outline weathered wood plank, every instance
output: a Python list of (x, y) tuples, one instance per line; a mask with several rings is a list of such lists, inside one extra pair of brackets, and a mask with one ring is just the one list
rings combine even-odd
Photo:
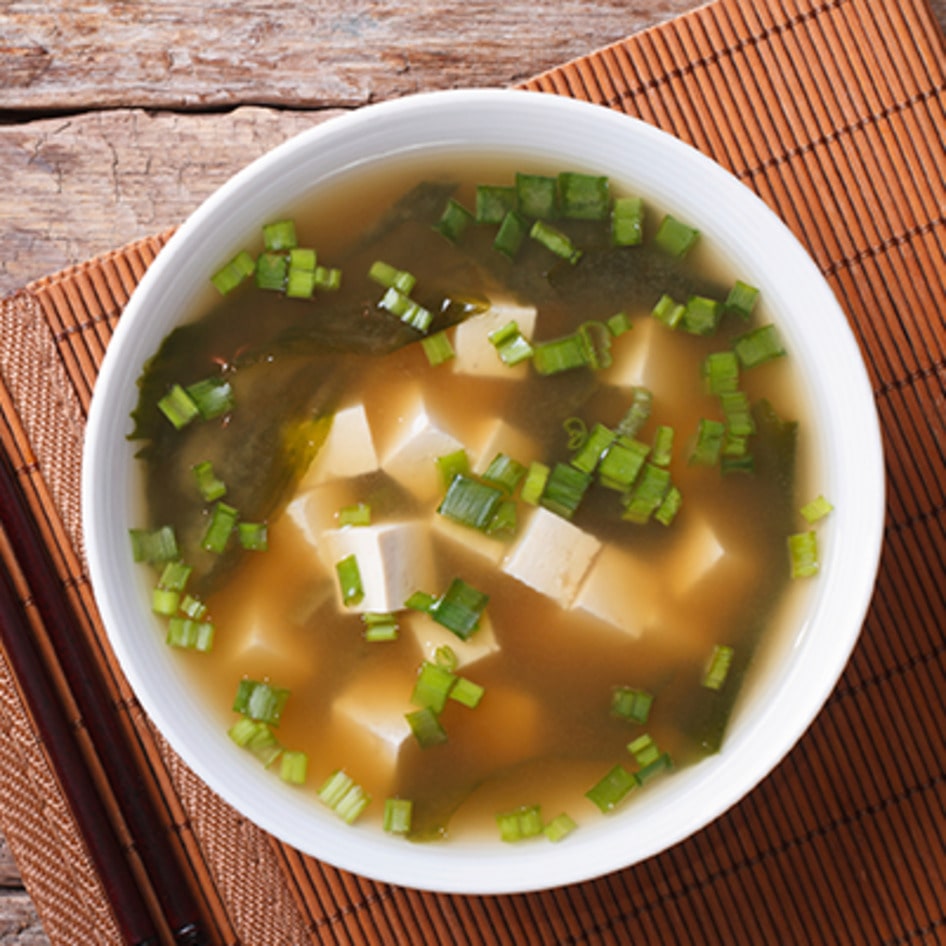
[(0, 946), (49, 946), (50, 941), (44, 932), (34, 906), (24, 890), (0, 890)]
[(296, 107), (352, 106), (432, 88), (504, 85), (520, 80), (697, 6), (696, 0), (513, 0), (498, 4), (492, 0), (356, 0), (318, 0), (290, 6), (268, 0), (208, 5), (196, 0), (160, 0), (146, 4), (124, 0), (76, 4), (70, 0), (12, 0), (0, 14), (0, 104), (4, 109), (36, 110), (139, 106), (153, 108), (197, 109), (238, 104), (257, 104)]

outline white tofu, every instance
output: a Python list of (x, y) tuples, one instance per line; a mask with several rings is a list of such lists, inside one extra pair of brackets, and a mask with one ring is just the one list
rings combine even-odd
[(565, 519), (539, 506), (528, 520), (502, 565), (503, 571), (541, 593), (555, 600), (564, 607), (570, 607), (590, 567), (601, 547), (600, 541)]
[(432, 535), (437, 539), (442, 540), (462, 552), (498, 565), (510, 548), (510, 540), (497, 538), (456, 522), (436, 513), (431, 520)]
[(388, 612), (401, 609), (406, 599), (415, 591), (438, 586), (429, 525), (416, 521), (347, 527), (323, 532), (318, 545), (319, 557), (327, 568), (334, 570), (337, 563), (351, 555), (356, 557), (364, 593), (362, 600), (357, 605), (345, 606), (336, 582), (339, 608), (351, 613)]
[(613, 358), (612, 365), (597, 374), (602, 385), (625, 388), (637, 386), (651, 386), (653, 381), (651, 367), (652, 360), (651, 353), (654, 342), (654, 331), (668, 331), (651, 317), (644, 317), (634, 320), (631, 330), (613, 340), (611, 351)]
[(373, 437), (363, 405), (358, 404), (337, 412), (325, 441), (300, 483), (300, 491), (304, 491), (336, 479), (353, 477), (376, 471), (379, 466)]
[(637, 557), (623, 550), (611, 546), (602, 549), (590, 567), (572, 606), (610, 625), (633, 638), (638, 638), (654, 626), (660, 612), (659, 599), (660, 586), (651, 568)]
[(337, 528), (337, 514), (343, 507), (355, 504), (361, 498), (356, 485), (346, 480), (335, 480), (315, 488), (298, 492), (286, 507), (285, 514), (293, 523), (310, 545), (317, 546), (321, 536), (326, 530)]
[(492, 623), (487, 612), (482, 615), (479, 626), (467, 640), (463, 640), (446, 628), (439, 624), (426, 614), (419, 612), (407, 612), (399, 616), (400, 637), (413, 637), (421, 651), (425, 660), (436, 662), (436, 651), (441, 647), (449, 647), (457, 655), (457, 668), (467, 668), (478, 661), (497, 653), (500, 649)]
[(479, 433), (475, 443), (472, 447), (471, 465), (474, 472), (481, 474), (486, 470), (490, 463), (499, 453), (503, 453), (527, 467), (539, 455), (539, 447), (530, 435), (501, 419), (490, 420)]
[(385, 667), (377, 671), (358, 674), (353, 681), (333, 702), (331, 711), (334, 725), (344, 728), (346, 736), (372, 755), (380, 754), (392, 769), (402, 746), (413, 736), (405, 715), (417, 708), (410, 703), (412, 684), (397, 674), (390, 674)]
[(420, 500), (431, 500), (443, 493), (443, 485), (436, 459), (463, 449), (463, 444), (449, 432), (441, 427), (431, 415), (418, 388), (412, 392), (398, 415), (390, 441), (382, 451), (380, 464), (383, 471)]
[(687, 518), (683, 531), (678, 540), (678, 548), (667, 572), (672, 592), (679, 597), (684, 595), (706, 576), (726, 556), (726, 550), (719, 541), (714, 531), (704, 517)]
[(528, 362), (513, 366), (506, 365), (500, 358), (494, 345), (489, 339), (490, 334), (506, 325), (511, 321), (515, 321), (521, 334), (529, 340), (533, 337), (536, 318), (536, 308), (529, 306), (521, 306), (508, 302), (495, 302), (485, 312), (467, 319), (457, 326), (454, 337), (455, 356), (451, 361), (453, 372), (483, 378), (516, 379), (528, 374)]

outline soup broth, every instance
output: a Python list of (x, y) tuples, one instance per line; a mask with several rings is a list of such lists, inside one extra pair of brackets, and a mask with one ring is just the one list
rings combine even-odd
[[(413, 801), (412, 838), (425, 839), (495, 831), (495, 814), (538, 803), (546, 819), (565, 809), (577, 823), (601, 815), (584, 794), (618, 764), (632, 774), (648, 766), (627, 745), (647, 734), (659, 753), (661, 776), (719, 749), (739, 686), (762, 636), (780, 633), (778, 615), (792, 586), (785, 538), (798, 530), (796, 498), (812, 479), (811, 458), (796, 459), (796, 446), (810, 418), (790, 357), (740, 370), (738, 385), (751, 406), (754, 431), (747, 439), (750, 464), (693, 461), (701, 421), (725, 421), (719, 395), (707, 391), (703, 364), (770, 317), (761, 298), (748, 319), (725, 311), (711, 335), (669, 327), (651, 313), (661, 297), (723, 299), (739, 278), (702, 240), (681, 260), (654, 246), (662, 212), (646, 204), (642, 245), (613, 247), (607, 221), (554, 220), (583, 255), (573, 263), (528, 238), (513, 261), (493, 247), (497, 226), (472, 222), (454, 242), (435, 229), (450, 196), (472, 210), (478, 183), (511, 185), (517, 171), (548, 175), (558, 170), (511, 158), (491, 161), (444, 159), (352, 173), (297, 207), (274, 209), (273, 220), (292, 215), (300, 245), (317, 248), (319, 263), (342, 270), (341, 287), (304, 301), (254, 287), (253, 276), (170, 336), (144, 373), (135, 435), (142, 440), (143, 492), (148, 526), (173, 525), (190, 576), (187, 591), (205, 603), (215, 631), (209, 653), (181, 652), (181, 672), (191, 676), (224, 729), (235, 721), (234, 695), (241, 680), (264, 681), (291, 691), (275, 732), (279, 745), (308, 754), (307, 787), (314, 797), (329, 774), (342, 769), (373, 799), (361, 819), (380, 826), (385, 798)], [(683, 501), (672, 520), (628, 521), (624, 491), (601, 483), (598, 456), (577, 509), (565, 512), (546, 496), (526, 502), (521, 479), (509, 495), (512, 524), (494, 534), (451, 520), (442, 507), (451, 484), (436, 459), (462, 451), (477, 484), (497, 454), (529, 465), (570, 466), (597, 426), (618, 432), (643, 391), (651, 410), (630, 438), (649, 449), (646, 463), (666, 472)], [(611, 362), (541, 375), (529, 360), (509, 367), (471, 326), (516, 323), (532, 345), (568, 336), (591, 321), (603, 326), (620, 311), (630, 320), (628, 331), (603, 333)], [(244, 552), (232, 535), (222, 555), (201, 548), (213, 504), (196, 493), (192, 468), (207, 461), (226, 486), (225, 499), (245, 521), (267, 522), (268, 549)], [(455, 356), (432, 365), (418, 331), (378, 305), (386, 290), (367, 276), (376, 259), (417, 277), (411, 296), (436, 316), (427, 336), (445, 330)], [(434, 715), (444, 739), (424, 748), (406, 720), (423, 702), (411, 696), (425, 660), (483, 688), (475, 707), (451, 698)], [(380, 610), (394, 615), (395, 639), (367, 641), (363, 605), (341, 601), (337, 561), (354, 553), (364, 585), (402, 574), (407, 594)], [(209, 377), (226, 378), (234, 401), (224, 416), (174, 429), (154, 406), (172, 384), (189, 385)], [(438, 600), (456, 578), (488, 597), (477, 628), (465, 639), (405, 599), (416, 591)], [(708, 662), (719, 645), (731, 648), (732, 662), (721, 688), (704, 685)], [(621, 716), (613, 700), (625, 690), (652, 700), (643, 722)], [(339, 511), (361, 502), (370, 508), (370, 525), (339, 525)], [(653, 454), (658, 428), (672, 428), (673, 442), (667, 463)]]

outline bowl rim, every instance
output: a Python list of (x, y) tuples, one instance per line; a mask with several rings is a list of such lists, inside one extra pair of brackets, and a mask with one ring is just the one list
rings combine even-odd
[[(209, 196), (176, 231), (144, 275), (122, 315), (106, 353), (93, 394), (86, 433), (81, 488), (84, 543), (91, 584), (111, 646), (142, 707), (181, 758), (214, 792), (260, 827), (289, 844), (339, 867), (381, 881), (433, 891), (474, 894), (525, 892), (589, 879), (636, 863), (666, 849), (715, 820), (765, 778), (803, 735), (836, 685), (860, 633), (879, 567), (885, 500), (883, 454), (877, 413), (866, 369), (847, 319), (819, 269), (792, 232), (756, 194), (712, 159), (661, 130), (609, 108), (556, 95), (505, 89), (467, 89), (420, 93), (373, 105), (327, 120), (295, 136), (250, 163)], [(803, 340), (794, 307), (811, 306), (823, 322), (826, 353), (806, 350), (821, 371), (807, 374), (815, 401), (823, 405), (821, 443), (838, 463), (828, 471), (835, 483), (856, 470), (857, 478), (846, 492), (856, 509), (838, 503), (827, 528), (830, 543), (822, 570), (845, 590), (843, 602), (821, 588), (795, 639), (773, 701), (735, 733), (720, 754), (677, 774), (658, 804), (642, 795), (633, 818), (623, 812), (571, 837), (555, 853), (543, 845), (500, 846), (500, 842), (461, 847), (462, 858), (452, 856), (450, 845), (411, 845), (332, 822), (316, 812), (314, 830), (302, 830), (291, 821), (301, 808), (281, 785), (243, 791), (243, 778), (255, 786), (259, 774), (245, 759), (225, 756), (241, 779), (228, 782), (216, 768), (217, 751), (205, 756), (167, 696), (155, 691), (140, 649), (123, 630), (130, 617), (148, 624), (144, 602), (132, 603), (137, 589), (116, 590), (116, 544), (125, 527), (116, 527), (111, 490), (105, 486), (119, 431), (126, 430), (129, 368), (124, 354), (143, 347), (154, 311), (166, 302), (181, 265), (214, 227), (231, 222), (246, 191), (307, 161), (329, 161), (336, 152), (349, 155), (350, 167), (375, 156), (358, 157), (350, 143), (356, 139), (378, 141), (382, 131), (405, 125), (418, 132), (449, 124), (453, 138), (431, 130), (420, 149), (455, 140), (499, 114), (505, 134), (516, 139), (532, 127), (569, 129), (552, 134), (556, 149), (585, 149), (587, 141), (614, 141), (660, 157), (671, 171), (684, 169), (692, 178), (675, 181), (670, 202), (684, 206), (696, 196), (730, 209), (732, 222), (711, 222), (710, 228), (749, 227), (752, 245), (729, 247), (733, 256), (754, 260), (763, 250), (778, 256), (781, 273), (765, 273), (765, 283), (794, 290), (786, 326), (793, 345)], [(724, 780), (724, 787), (707, 802), (704, 783)], [(839, 630), (831, 639), (813, 632), (827, 622)], [(234, 231), (219, 257), (225, 258), (242, 237)], [(634, 823), (634, 846), (622, 843)]]

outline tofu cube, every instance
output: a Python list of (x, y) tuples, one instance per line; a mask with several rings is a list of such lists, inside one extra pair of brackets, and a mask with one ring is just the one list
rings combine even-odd
[(436, 542), (450, 547), (454, 550), (498, 565), (510, 549), (510, 539), (495, 538), (470, 527), (453, 521), (442, 515), (436, 514), (431, 521), (432, 533)]
[(417, 708), (410, 703), (411, 683), (397, 674), (390, 674), (385, 668), (357, 675), (353, 682), (334, 700), (331, 710), (333, 724), (343, 732), (346, 741), (351, 740), (356, 748), (372, 755), (381, 755), (392, 770), (403, 745), (414, 738), (405, 715)]
[(360, 495), (356, 485), (347, 480), (336, 480), (308, 490), (298, 492), (286, 507), (285, 514), (310, 545), (317, 546), (323, 533), (337, 527), (337, 514), (343, 507), (354, 504), (359, 501)]
[(323, 532), (318, 545), (319, 556), (325, 566), (334, 571), (336, 564), (352, 554), (356, 558), (364, 594), (361, 602), (348, 606), (342, 602), (340, 589), (337, 589), (339, 608), (349, 613), (388, 612), (401, 609), (406, 599), (415, 591), (438, 586), (429, 527), (416, 521), (350, 527)]
[(438, 648), (446, 646), (454, 652), (457, 658), (457, 668), (467, 668), (478, 661), (497, 653), (500, 649), (489, 614), (484, 614), (480, 621), (480, 625), (466, 641), (435, 621), (426, 614), (418, 612), (407, 612), (399, 616), (400, 633), (403, 638), (410, 637), (414, 639), (421, 651), (425, 660), (435, 662)]
[(599, 379), (603, 385), (624, 388), (639, 386), (650, 387), (653, 381), (650, 369), (655, 332), (668, 331), (651, 317), (642, 317), (634, 320), (632, 330), (614, 339), (611, 349), (613, 360), (611, 365), (599, 373)]
[(535, 590), (555, 600), (564, 607), (570, 607), (601, 547), (600, 541), (565, 519), (539, 506), (529, 518), (502, 565), (502, 570)]
[(718, 539), (713, 529), (704, 517), (688, 518), (678, 541), (678, 548), (674, 555), (674, 560), (668, 571), (671, 589), (677, 597), (685, 595), (716, 567), (726, 555), (726, 551)]
[(637, 557), (621, 549), (611, 546), (603, 549), (593, 562), (572, 605), (573, 609), (580, 610), (633, 638), (638, 638), (654, 626), (660, 613), (659, 594), (660, 585), (651, 568)]
[(539, 447), (531, 436), (502, 419), (490, 421), (480, 432), (472, 449), (471, 462), (474, 472), (481, 474), (486, 470), (492, 460), (501, 452), (527, 466), (539, 455)]
[(418, 388), (412, 395), (397, 416), (392, 437), (381, 453), (381, 469), (421, 501), (430, 501), (440, 496), (444, 492), (440, 472), (435, 461), (440, 457), (462, 449), (463, 445), (458, 439), (439, 425), (431, 415)]
[(379, 465), (373, 437), (363, 405), (359, 404), (341, 410), (336, 413), (326, 439), (300, 483), (300, 491), (305, 491), (339, 478), (349, 478), (376, 471)]
[(258, 679), (271, 679), (291, 688), (304, 682), (313, 671), (316, 649), (304, 643), (308, 637), (308, 631), (265, 604), (257, 605), (215, 616), (218, 622), (222, 618), (226, 620), (226, 652), (232, 664), (241, 668), (240, 673)]
[(530, 340), (533, 336), (536, 318), (536, 308), (529, 306), (522, 306), (509, 302), (496, 302), (485, 312), (467, 319), (457, 326), (454, 338), (455, 356), (452, 360), (453, 372), (482, 378), (517, 379), (528, 374), (528, 363), (511, 366), (504, 363), (500, 358), (495, 347), (489, 339), (490, 334), (506, 325), (511, 321), (515, 321), (521, 334)]

